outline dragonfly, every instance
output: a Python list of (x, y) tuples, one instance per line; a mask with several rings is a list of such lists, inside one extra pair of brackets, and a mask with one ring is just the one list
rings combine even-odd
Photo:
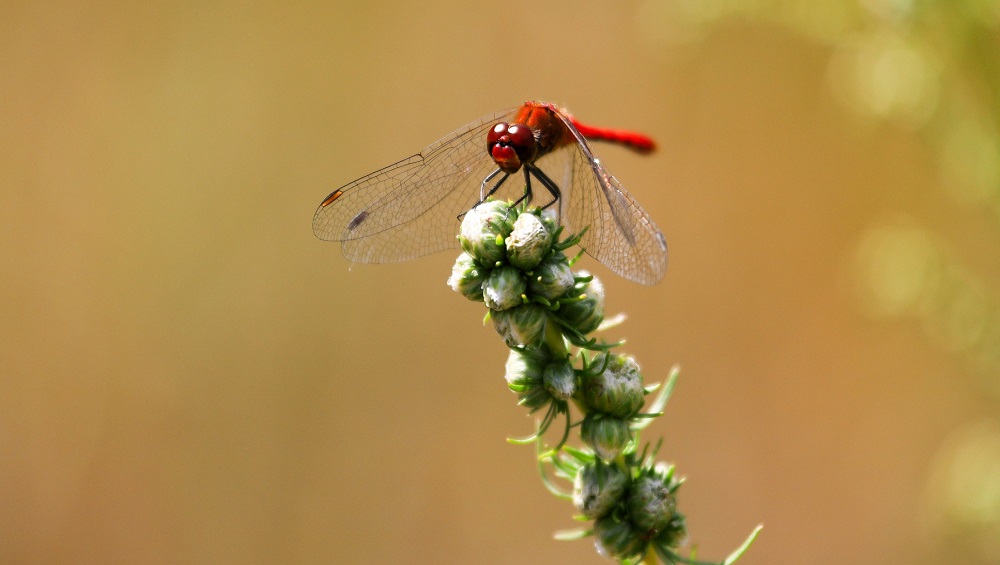
[(657, 284), (665, 275), (668, 254), (665, 238), (650, 216), (610, 172), (591, 149), (589, 141), (611, 142), (641, 153), (651, 153), (656, 145), (648, 136), (629, 131), (594, 127), (580, 123), (568, 111), (550, 103), (529, 101), (518, 107), (488, 114), (441, 138), (417, 154), (366, 175), (331, 192), (318, 206), (312, 221), (314, 235), (323, 240), (340, 242), (344, 256), (354, 263), (400, 262), (458, 246), (456, 220), (489, 197), (506, 197), (517, 202), (532, 202), (535, 192), (548, 192), (543, 208), (552, 208), (561, 224), (572, 234), (587, 228), (579, 244), (585, 252), (622, 277), (645, 285)]

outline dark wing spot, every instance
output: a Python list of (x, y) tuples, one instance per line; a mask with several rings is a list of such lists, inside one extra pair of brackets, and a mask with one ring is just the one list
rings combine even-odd
[(352, 231), (365, 221), (369, 214), (367, 210), (362, 210), (351, 220), (347, 226), (347, 231)]
[(338, 189), (326, 197), (321, 203), (320, 207), (325, 207), (331, 204), (344, 194), (343, 190)]

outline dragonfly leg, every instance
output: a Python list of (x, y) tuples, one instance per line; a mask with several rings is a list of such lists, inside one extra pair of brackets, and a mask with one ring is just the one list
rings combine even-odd
[[(494, 178), (501, 173), (501, 169), (497, 168), (487, 176), (481, 184), (480, 195), (480, 199), (471, 207), (473, 208), (477, 207), (487, 200), (486, 199), (494, 194), (507, 179), (509, 177), (509, 173), (505, 173), (487, 193), (485, 190), (486, 185)], [(464, 212), (456, 217), (461, 221), (466, 213)]]
[(488, 196), (493, 194), (506, 179), (507, 175), (506, 173), (500, 180), (487, 194), (486, 191), (486, 185), (496, 176), (501, 173), (501, 169), (498, 168), (486, 176), (481, 185), (480, 192), (480, 198), (476, 205), (477, 206), (485, 201)]
[(525, 190), (524, 194), (511, 205), (511, 209), (515, 207), (519, 204), (525, 201), (530, 203), (532, 199), (531, 181), (530, 180), (529, 168), (526, 166), (522, 169), (524, 170), (525, 184)]
[(534, 166), (530, 166), (528, 169), (541, 183), (549, 192), (552, 195), (553, 199), (542, 207), (542, 209), (547, 209), (558, 201), (561, 197), (561, 191), (554, 181), (550, 178), (540, 169)]
[[(536, 177), (549, 192), (553, 199), (542, 207), (543, 210), (548, 208), (560, 200), (561, 196), (561, 192), (557, 184), (539, 168), (532, 165), (529, 169), (531, 173)], [(556, 214), (557, 222), (561, 222), (561, 207), (557, 207)]]

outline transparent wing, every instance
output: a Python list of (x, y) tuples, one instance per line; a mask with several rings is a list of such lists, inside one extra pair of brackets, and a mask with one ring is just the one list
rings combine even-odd
[(646, 212), (593, 153), (587, 141), (566, 116), (557, 112), (577, 141), (538, 160), (537, 166), (552, 178), (562, 190), (559, 213), (562, 224), (572, 233), (590, 225), (580, 244), (587, 253), (623, 277), (642, 284), (653, 285), (665, 276), (668, 255), (666, 242), (663, 234)]
[(313, 220), (313, 233), (322, 240), (341, 241), (344, 256), (352, 262), (371, 263), (403, 261), (457, 246), (458, 216), (471, 208), (479, 199), (479, 189), (483, 180), (496, 166), (486, 151), (485, 134), (496, 122), (512, 120), (516, 108), (487, 115), (449, 134), (417, 154), (361, 178), (340, 188), (329, 195), (315, 212)]

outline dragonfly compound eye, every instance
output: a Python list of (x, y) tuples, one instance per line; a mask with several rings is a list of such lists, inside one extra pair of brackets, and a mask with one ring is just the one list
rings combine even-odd
[(535, 137), (530, 127), (523, 125), (515, 124), (508, 127), (508, 133), (510, 137), (510, 143), (513, 147), (523, 162), (531, 162), (535, 156), (536, 148)]
[(508, 124), (505, 122), (500, 122), (491, 128), (487, 136), (487, 151), (491, 156), (494, 148), (507, 134)]
[(536, 152), (535, 138), (531, 128), (525, 125), (500, 122), (493, 127), (487, 135), (487, 151), (494, 161), (504, 172), (511, 173), (516, 172), (524, 163), (529, 163), (534, 159)]

